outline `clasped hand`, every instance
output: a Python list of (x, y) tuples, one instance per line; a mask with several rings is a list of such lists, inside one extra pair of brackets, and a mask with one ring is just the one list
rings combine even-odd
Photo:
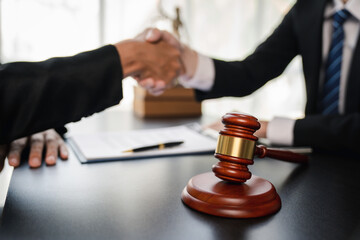
[(166, 89), (175, 85), (176, 79), (180, 76), (190, 78), (194, 75), (197, 65), (197, 54), (196, 52), (180, 42), (172, 35), (168, 32), (153, 28), (149, 28), (138, 35), (135, 39), (117, 43), (116, 46), (120, 56), (123, 68), (124, 76), (132, 76), (138, 81), (139, 85), (143, 87), (149, 92), (154, 95), (159, 95)]
[(158, 39), (157, 41), (151, 42), (146, 41), (146, 35), (150, 31), (146, 30), (134, 39), (123, 41), (116, 44), (115, 45), (119, 54), (124, 77), (131, 76), (137, 80), (141, 86), (145, 86), (143, 80), (151, 79), (156, 85), (148, 86), (147, 90), (155, 90), (164, 89), (172, 84), (177, 77), (185, 71), (180, 57), (181, 55), (181, 51), (180, 47), (172, 45), (168, 42), (162, 39)]

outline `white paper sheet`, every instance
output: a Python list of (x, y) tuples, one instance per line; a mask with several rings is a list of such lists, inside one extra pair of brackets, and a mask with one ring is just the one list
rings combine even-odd
[[(88, 162), (114, 160), (153, 157), (190, 154), (203, 153), (214, 153), (216, 146), (216, 139), (210, 137), (202, 133), (200, 125), (196, 124), (190, 124), (188, 125), (184, 125), (172, 127), (153, 129), (138, 130), (118, 132), (111, 132), (91, 134), (74, 134), (70, 136), (69, 141), (80, 161), (84, 163)], [(184, 141), (184, 143), (175, 147), (171, 147), (160, 150), (156, 149), (133, 153), (131, 152), (124, 153), (123, 151), (140, 147), (163, 143), (174, 141)]]

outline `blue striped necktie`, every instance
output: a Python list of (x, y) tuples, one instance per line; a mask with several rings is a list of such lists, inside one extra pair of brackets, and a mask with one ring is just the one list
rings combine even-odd
[(331, 115), (338, 114), (340, 81), (341, 71), (342, 56), (344, 41), (344, 35), (343, 24), (347, 18), (351, 15), (345, 8), (335, 13), (333, 17), (333, 31), (332, 35), (331, 44), (326, 65), (325, 79), (323, 89), (321, 103), (321, 110), (322, 114), (327, 115)]

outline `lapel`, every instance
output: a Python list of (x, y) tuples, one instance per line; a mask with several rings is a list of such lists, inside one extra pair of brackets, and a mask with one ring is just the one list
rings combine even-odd
[(312, 114), (317, 112), (318, 108), (318, 103), (320, 71), (322, 60), (322, 40), (323, 30), (324, 12), (326, 4), (329, 0), (318, 0), (316, 1), (308, 1), (305, 10), (302, 15), (303, 18), (306, 18), (305, 23), (302, 34), (304, 37), (303, 42), (304, 50), (303, 54), (304, 72), (306, 81), (307, 99), (306, 110), (304, 111), (308, 114)]
[(307, 1), (306, 4), (302, 10), (303, 10), (299, 16), (301, 18), (299, 22), (304, 24), (301, 28), (300, 33), (302, 45), (304, 49), (302, 53), (303, 61), (304, 72), (306, 81), (307, 97), (306, 113), (309, 114), (316, 113), (318, 108), (318, 97), (319, 87), (320, 71), (322, 59), (322, 43), (324, 11), (326, 4), (329, 0), (319, 0), (315, 1)]
[(360, 38), (358, 38), (356, 47), (352, 57), (351, 65), (349, 71), (349, 73), (347, 81), (345, 104), (345, 113), (348, 113), (359, 112), (360, 101), (359, 97), (360, 85)]

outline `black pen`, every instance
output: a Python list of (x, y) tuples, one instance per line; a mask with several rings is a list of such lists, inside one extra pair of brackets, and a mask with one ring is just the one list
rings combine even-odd
[(163, 143), (152, 145), (136, 148), (123, 151), (124, 152), (137, 152), (149, 150), (154, 149), (158, 149), (160, 150), (165, 148), (170, 147), (176, 146), (185, 143), (182, 141), (172, 141), (174, 142), (169, 142)]

